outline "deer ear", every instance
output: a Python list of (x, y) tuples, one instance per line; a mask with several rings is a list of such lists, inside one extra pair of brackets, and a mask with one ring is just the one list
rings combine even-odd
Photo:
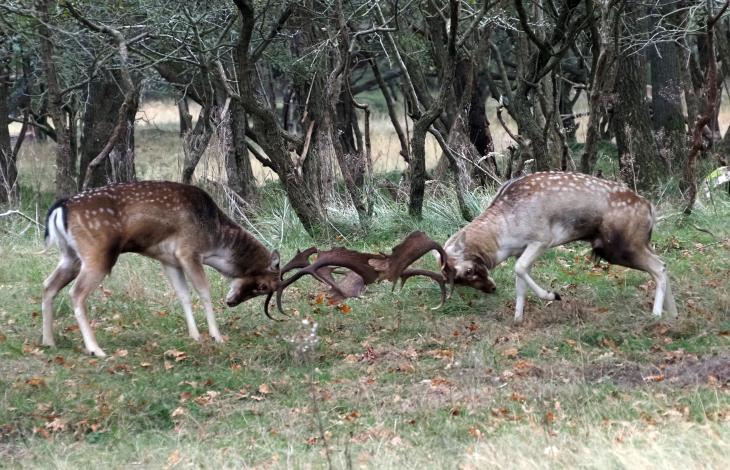
[(279, 272), (280, 258), (280, 256), (278, 250), (274, 250), (271, 254), (269, 262), (270, 262), (269, 266), (269, 270), (273, 272)]

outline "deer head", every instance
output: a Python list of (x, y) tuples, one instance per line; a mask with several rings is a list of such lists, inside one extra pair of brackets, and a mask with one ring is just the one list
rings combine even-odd
[(231, 281), (230, 288), (226, 296), (225, 302), (230, 307), (234, 307), (246, 301), (258, 296), (270, 294), (276, 291), (280, 283), (280, 257), (278, 251), (274, 250), (271, 254), (268, 265), (265, 270), (252, 274), (243, 277), (235, 278)]
[(496, 291), (496, 285), (490, 274), (490, 266), (484, 256), (474, 250), (467, 249), (467, 244), (466, 240), (467, 232), (463, 231), (459, 231), (447, 241), (444, 249), (448, 257), (446, 262), (450, 267), (454, 273), (454, 281), (456, 285), (463, 285), (468, 286), (486, 293), (492, 293)]

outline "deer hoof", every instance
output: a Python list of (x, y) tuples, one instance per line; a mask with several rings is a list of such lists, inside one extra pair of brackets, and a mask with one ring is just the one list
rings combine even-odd
[(88, 354), (94, 357), (100, 358), (104, 358), (106, 357), (106, 353), (102, 352), (104, 351), (100, 349), (94, 349), (96, 350), (92, 350), (88, 351)]
[(553, 292), (554, 299), (552, 300), (559, 301), (561, 300), (561, 296), (557, 292)]

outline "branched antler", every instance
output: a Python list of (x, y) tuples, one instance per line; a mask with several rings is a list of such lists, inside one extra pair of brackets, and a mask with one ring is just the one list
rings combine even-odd
[[(438, 283), (441, 289), (441, 301), (437, 308), (442, 306), (446, 298), (446, 282), (453, 291), (454, 273), (446, 262), (447, 256), (442, 247), (421, 231), (411, 233), (401, 244), (394, 247), (390, 255), (365, 253), (338, 247), (318, 253), (317, 259), (311, 264), (307, 260), (316, 250), (311, 248), (297, 254), (293, 260), (282, 270), (282, 274), (299, 266), (300, 270), (285, 280), (283, 278), (276, 293), (278, 309), (283, 313), (281, 301), (284, 290), (305, 275), (310, 275), (330, 287), (330, 295), (338, 301), (360, 296), (367, 285), (386, 280), (391, 281), (395, 287), (399, 279), (403, 285), (411, 276), (426, 276)], [(420, 269), (406, 269), (413, 263), (431, 250), (435, 250), (439, 253), (441, 261), (441, 273)], [(338, 267), (346, 269), (344, 278), (337, 280), (333, 277)], [(265, 308), (268, 313), (269, 295)]]

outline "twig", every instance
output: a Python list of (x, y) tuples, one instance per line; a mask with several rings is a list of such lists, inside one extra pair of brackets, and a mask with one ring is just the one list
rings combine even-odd
[(0, 218), (1, 217), (12, 215), (18, 215), (35, 224), (40, 227), (44, 228), (45, 230), (45, 225), (30, 217), (18, 210), (10, 210), (0, 214)]

